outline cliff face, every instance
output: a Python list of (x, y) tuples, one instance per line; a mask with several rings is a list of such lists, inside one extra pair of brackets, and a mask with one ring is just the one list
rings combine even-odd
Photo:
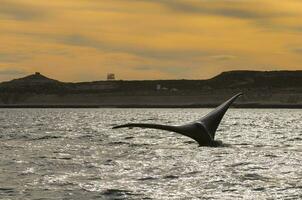
[(76, 105), (123, 106), (127, 105), (164, 106), (199, 105), (205, 105), (216, 104), (238, 92), (243, 92), (246, 94), (237, 102), (243, 104), (279, 104), (302, 105), (302, 71), (282, 71), (270, 72), (248, 71), (232, 71), (225, 72), (213, 78), (206, 80), (157, 80), (135, 81), (102, 81), (79, 83), (65, 83), (48, 78), (38, 73), (19, 79), (1, 83), (0, 86), (0, 105)]

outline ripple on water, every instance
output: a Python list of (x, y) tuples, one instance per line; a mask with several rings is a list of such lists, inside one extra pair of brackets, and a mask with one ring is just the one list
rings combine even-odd
[(212, 148), (204, 147), (199, 148), (196, 142), (182, 136), (164, 133), (156, 130), (135, 129), (111, 130), (112, 125), (122, 124), (131, 120), (136, 122), (149, 120), (157, 123), (166, 121), (171, 124), (181, 124), (187, 121), (193, 121), (209, 111), (209, 109), (32, 109), (18, 109), (14, 110), (1, 110), (0, 122), (6, 126), (0, 126), (0, 155), (2, 159), (0, 165), (0, 199), (50, 199), (105, 199), (188, 199), (301, 199), (302, 177), (301, 162), (302, 120), (301, 110), (282, 110), (252, 109), (232, 109), (228, 111), (215, 137), (230, 145), (229, 147)]
[(142, 178), (137, 179), (140, 181), (145, 181), (156, 180), (159, 178), (153, 177), (146, 177)]
[(249, 180), (253, 180), (258, 181), (256, 180), (263, 181), (267, 181), (270, 179), (268, 178), (263, 176), (256, 173), (246, 173), (248, 174), (243, 174), (245, 175), (241, 176), (241, 180), (244, 181)]
[(11, 195), (15, 193), (16, 192), (14, 188), (10, 188), (0, 187), (0, 194), (4, 195), (2, 196), (7, 195)]
[(28, 175), (36, 173), (35, 172), (35, 168), (34, 167), (30, 167), (25, 170), (21, 172), (21, 175)]
[(101, 193), (102, 195), (103, 196), (109, 199), (132, 199), (136, 197), (137, 198), (142, 195), (136, 194), (132, 191), (128, 190), (116, 189), (107, 189)]
[(123, 145), (128, 145), (131, 143), (120, 141), (116, 141), (108, 143), (108, 145), (114, 146)]
[(169, 175), (165, 176), (162, 178), (167, 179), (178, 179), (179, 177), (180, 176), (172, 175)]
[(44, 136), (31, 139), (33, 140), (47, 140), (54, 139), (63, 138), (61, 136), (51, 135), (48, 135)]
[(248, 165), (253, 164), (250, 162), (238, 162), (240, 163), (236, 163), (229, 165), (226, 166), (230, 167), (236, 167)]

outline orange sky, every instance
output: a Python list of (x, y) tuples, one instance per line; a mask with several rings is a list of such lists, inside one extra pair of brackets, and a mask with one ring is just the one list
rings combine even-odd
[(279, 1), (275, 0), (53, 0), (49, 1), (33, 0), (0, 0), (0, 81), (23, 76), (38, 71), (50, 77), (64, 81), (83, 81), (104, 79), (109, 72), (115, 73), (118, 79), (202, 79), (211, 77), (223, 71), (240, 69), (261, 70), (302, 70), (302, 0)]

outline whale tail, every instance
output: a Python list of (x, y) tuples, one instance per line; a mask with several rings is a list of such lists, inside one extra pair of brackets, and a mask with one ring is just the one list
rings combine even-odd
[(215, 146), (215, 140), (214, 142), (215, 133), (224, 115), (233, 102), (243, 93), (239, 93), (228, 100), (209, 113), (205, 116), (198, 120), (190, 123), (179, 126), (174, 126), (157, 124), (137, 123), (130, 123), (122, 125), (114, 126), (113, 129), (129, 127), (130, 128), (136, 127), (157, 129), (175, 132), (191, 138), (198, 142), (200, 146)]
[(198, 120), (196, 121), (202, 124), (208, 132), (213, 140), (214, 140), (216, 131), (224, 115), (229, 108), (232, 104), (239, 96), (243, 95), (243, 93), (239, 93), (237, 94), (225, 102), (209, 113), (205, 116)]
[(125, 127), (132, 128), (134, 127), (147, 128), (157, 129), (171, 131), (176, 132), (180, 132), (181, 129), (177, 126), (173, 126), (157, 124), (140, 123), (127, 123), (129, 124), (125, 124), (112, 127), (112, 129), (125, 128)]

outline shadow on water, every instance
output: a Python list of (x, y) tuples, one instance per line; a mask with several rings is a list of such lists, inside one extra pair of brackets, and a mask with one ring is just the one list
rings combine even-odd
[(101, 193), (102, 197), (104, 197), (110, 199), (150, 199), (152, 198), (143, 197), (142, 195), (133, 193), (133, 192), (128, 190), (114, 189), (107, 189)]
[(11, 195), (16, 192), (15, 191), (13, 188), (0, 188), (0, 194), (3, 194), (0, 196), (5, 195), (10, 196)]
[(169, 175), (165, 176), (162, 178), (167, 179), (178, 179), (179, 177), (180, 176), (172, 175)]
[(147, 181), (156, 180), (159, 178), (151, 177), (143, 177), (145, 178), (140, 178), (137, 180), (142, 181)]
[(63, 138), (61, 136), (57, 136), (53, 135), (54, 136), (48, 135), (40, 137), (31, 139), (34, 140), (45, 140), (54, 139)]
[(255, 180), (263, 181), (267, 181), (270, 179), (268, 178), (263, 176), (256, 173), (246, 173), (248, 174), (244, 174), (241, 178), (242, 181)]

